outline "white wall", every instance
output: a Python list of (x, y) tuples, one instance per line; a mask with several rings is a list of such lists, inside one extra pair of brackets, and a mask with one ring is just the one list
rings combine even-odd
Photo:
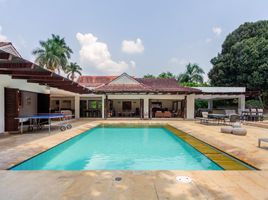
[(22, 102), (22, 104), (19, 109), (20, 109), (19, 111), (19, 115), (29, 115), (36, 114), (37, 112), (37, 93), (29, 92), (24, 92), (24, 90), (21, 94)]
[(39, 84), (31, 83), (27, 83), (27, 81), (25, 80), (15, 79), (11, 79), (11, 76), (7, 75), (0, 75), (0, 133), (4, 132), (5, 129), (4, 124), (4, 89), (5, 87), (10, 88), (15, 88), (20, 90), (32, 92), (49, 94), (51, 92), (44, 86), (40, 86)]

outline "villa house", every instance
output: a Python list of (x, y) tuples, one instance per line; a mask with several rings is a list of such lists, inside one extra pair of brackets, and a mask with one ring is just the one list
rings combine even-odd
[(81, 76), (76, 83), (68, 79), (43, 68), (29, 61), (22, 58), (11, 43), (0, 43), (0, 132), (18, 131), (18, 122), (15, 118), (21, 115), (30, 115), (38, 113), (48, 113), (61, 112), (67, 110), (71, 111), (76, 118), (135, 118), (148, 119), (161, 117), (166, 118), (177, 118), (194, 119), (195, 115), (195, 99), (206, 99), (209, 103), (209, 108), (213, 108), (213, 100), (226, 99), (237, 99), (237, 106), (235, 109), (239, 112), (245, 108), (245, 87), (209, 87), (195, 88), (179, 86), (175, 79), (149, 78), (137, 78), (124, 73), (118, 76)]

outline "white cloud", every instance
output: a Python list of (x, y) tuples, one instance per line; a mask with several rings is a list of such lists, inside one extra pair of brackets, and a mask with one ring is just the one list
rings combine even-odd
[(110, 52), (109, 52), (107, 44), (99, 41), (97, 37), (90, 33), (84, 34), (80, 33), (76, 33), (76, 37), (79, 42), (81, 46), (81, 48), (79, 52), (81, 64), (86, 66), (89, 67), (93, 67), (99, 71), (106, 74), (116, 75), (121, 73), (127, 71), (129, 67), (133, 65), (133, 61), (129, 64), (124, 61), (120, 61), (116, 62), (117, 61), (112, 60)]
[(122, 42), (122, 46), (121, 48), (124, 53), (132, 54), (141, 53), (144, 51), (144, 46), (141, 39), (139, 38), (137, 38), (136, 41), (127, 40), (123, 40)]
[(7, 42), (8, 40), (7, 35), (6, 37), (3, 33), (2, 35), (2, 28), (0, 25), (0, 41), (3, 42)]
[(213, 33), (217, 36), (221, 35), (222, 31), (221, 27), (213, 27), (212, 30)]

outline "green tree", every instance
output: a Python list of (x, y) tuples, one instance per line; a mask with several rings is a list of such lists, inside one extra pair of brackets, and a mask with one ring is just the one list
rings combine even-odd
[(77, 74), (81, 75), (81, 72), (82, 68), (76, 63), (71, 62), (71, 63), (66, 66), (66, 69), (67, 77), (73, 81), (74, 81), (75, 77), (76, 78), (75, 74)]
[(255, 90), (268, 91), (268, 21), (258, 21), (253, 23), (245, 23), (241, 25), (235, 30), (227, 36), (222, 46), (222, 51), (216, 57), (211, 60), (213, 67), (208, 74), (211, 81), (211, 85), (218, 86), (246, 86), (250, 90)]
[(190, 63), (186, 65), (186, 69), (184, 73), (181, 73), (178, 77), (178, 82), (183, 83), (191, 82), (194, 83), (203, 83), (203, 76), (204, 72), (203, 69), (196, 64), (192, 64)]
[(176, 77), (173, 73), (169, 72), (163, 72), (159, 74), (158, 77), (159, 78), (175, 78)]
[(151, 74), (147, 74), (142, 77), (144, 78), (155, 78), (155, 76)]
[(66, 71), (66, 65), (68, 64), (68, 60), (71, 56), (72, 50), (67, 45), (64, 38), (62, 38), (58, 35), (56, 35), (52, 34), (52, 38), (50, 38), (45, 41), (41, 41), (39, 42), (40, 46), (33, 51), (33, 55), (37, 57), (36, 58), (35, 62), (39, 64), (41, 66), (50, 70), (54, 72), (57, 70), (59, 74), (61, 70)]

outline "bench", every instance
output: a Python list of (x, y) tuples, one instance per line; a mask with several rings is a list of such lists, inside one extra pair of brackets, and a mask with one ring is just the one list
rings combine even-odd
[(258, 141), (258, 147), (262, 146), (261, 145), (261, 142), (267, 142), (268, 144), (268, 138), (259, 138)]

